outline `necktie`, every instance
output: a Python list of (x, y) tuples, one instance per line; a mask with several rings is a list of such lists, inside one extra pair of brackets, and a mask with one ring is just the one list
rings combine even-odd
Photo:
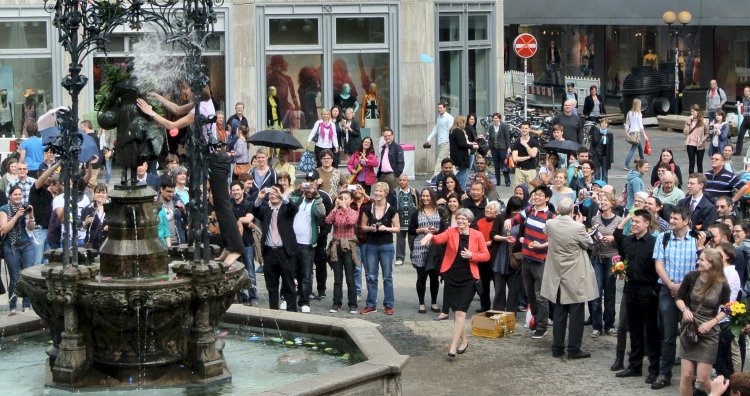
[(277, 209), (273, 209), (272, 213), (271, 224), (271, 239), (273, 246), (277, 246), (281, 245), (281, 241), (277, 223), (278, 217), (278, 207)]
[(694, 212), (695, 209), (698, 203), (698, 200), (696, 199), (692, 199), (691, 202), (691, 213)]

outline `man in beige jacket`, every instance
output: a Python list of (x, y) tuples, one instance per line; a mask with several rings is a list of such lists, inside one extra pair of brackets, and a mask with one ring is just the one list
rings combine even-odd
[(571, 217), (574, 207), (574, 202), (568, 198), (559, 201), (558, 208), (559, 217), (547, 221), (545, 231), (548, 237), (549, 247), (545, 265), (541, 289), (542, 296), (555, 303), (552, 351), (553, 357), (562, 357), (565, 348), (566, 323), (570, 315), (568, 326), (570, 330), (567, 349), (567, 359), (590, 358), (590, 353), (581, 350), (584, 325), (585, 303), (599, 296), (594, 271), (586, 250), (593, 246), (593, 242), (582, 222), (583, 218), (578, 214), (576, 221)]

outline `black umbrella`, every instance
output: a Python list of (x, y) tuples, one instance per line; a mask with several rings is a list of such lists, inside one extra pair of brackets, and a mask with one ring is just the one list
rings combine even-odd
[(255, 145), (276, 148), (285, 148), (291, 150), (303, 149), (302, 144), (290, 133), (287, 131), (273, 130), (262, 130), (252, 135), (247, 141)]
[(549, 151), (571, 154), (576, 153), (578, 149), (582, 146), (576, 142), (571, 141), (567, 140), (553, 140), (544, 146), (544, 150)]

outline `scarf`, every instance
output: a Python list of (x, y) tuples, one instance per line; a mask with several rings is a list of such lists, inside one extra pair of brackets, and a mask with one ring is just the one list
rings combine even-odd
[(322, 130), (321, 136), (325, 139), (326, 139), (325, 134), (327, 131), (328, 133), (327, 141), (328, 140), (332, 142), (333, 134), (333, 127), (327, 123), (321, 122), (320, 127)]

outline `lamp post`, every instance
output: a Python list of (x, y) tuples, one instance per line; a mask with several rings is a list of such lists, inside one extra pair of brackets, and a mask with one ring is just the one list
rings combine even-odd
[[(672, 10), (668, 10), (663, 13), (662, 21), (670, 27), (678, 21), (683, 27), (692, 21), (692, 14), (686, 10), (681, 11), (678, 13)], [(674, 90), (675, 100), (674, 113), (678, 115), (679, 109), (679, 34), (680, 26), (675, 24), (675, 86)]]

